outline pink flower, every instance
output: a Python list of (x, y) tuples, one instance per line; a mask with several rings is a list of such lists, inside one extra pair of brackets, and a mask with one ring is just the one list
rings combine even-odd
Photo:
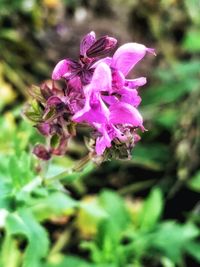
[[(137, 63), (148, 53), (155, 54), (155, 50), (138, 43), (127, 43), (118, 48), (112, 57), (99, 57), (106, 56), (114, 48), (117, 42), (114, 38), (108, 36), (104, 36), (97, 39), (94, 32), (90, 32), (81, 40), (79, 60), (73, 60), (69, 58), (64, 59), (58, 62), (52, 73), (52, 79), (57, 80), (64, 79), (65, 85), (62, 89), (56, 87), (56, 83), (53, 82), (52, 89), (46, 87), (43, 89), (36, 88), (32, 95), (35, 96), (40, 105), (39, 114), (36, 114), (38, 119), (37, 128), (44, 136), (50, 140), (47, 147), (41, 146), (37, 146), (34, 152), (38, 157), (45, 159), (49, 159), (52, 154), (57, 155), (64, 154), (66, 149), (69, 138), (75, 135), (75, 131), (74, 127), (78, 124), (84, 123), (93, 129), (91, 136), (95, 142), (95, 151), (97, 155), (102, 155), (107, 157), (110, 153), (111, 156), (122, 149), (125, 155), (129, 156), (131, 150), (140, 138), (136, 131), (139, 129), (144, 130), (143, 119), (138, 109), (141, 102), (141, 98), (138, 93), (138, 88), (146, 83), (146, 77), (141, 77), (134, 79), (127, 79), (127, 76)], [(58, 144), (52, 146), (51, 140), (58, 138)]]

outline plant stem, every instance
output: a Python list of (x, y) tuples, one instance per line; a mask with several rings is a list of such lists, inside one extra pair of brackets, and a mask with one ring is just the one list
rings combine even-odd
[(53, 247), (52, 248), (49, 254), (49, 258), (55, 254), (59, 253), (65, 246), (69, 239), (69, 231), (68, 229), (64, 231), (60, 236)]
[(66, 176), (67, 175), (72, 174), (77, 172), (78, 173), (82, 171), (85, 166), (86, 168), (86, 165), (90, 162), (91, 158), (91, 154), (89, 153), (75, 164), (74, 167), (67, 169), (64, 171), (54, 176), (44, 180), (44, 184), (47, 185), (54, 181), (61, 180), (65, 178)]

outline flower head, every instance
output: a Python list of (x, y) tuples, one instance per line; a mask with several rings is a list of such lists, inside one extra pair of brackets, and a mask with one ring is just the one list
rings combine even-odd
[[(59, 61), (52, 72), (52, 87), (47, 86), (35, 87), (31, 94), (36, 99), (36, 104), (30, 106), (26, 116), (35, 121), (38, 131), (49, 139), (48, 143), (51, 146), (45, 147), (39, 144), (34, 150), (34, 154), (46, 160), (50, 158), (52, 154), (57, 155), (64, 154), (66, 150), (69, 138), (75, 135), (75, 126), (79, 124), (84, 124), (93, 129), (91, 136), (94, 142), (95, 146), (91, 148), (96, 155), (101, 156), (105, 159), (114, 155), (116, 157), (128, 157), (131, 150), (139, 140), (138, 129), (144, 130), (143, 119), (138, 109), (141, 102), (141, 98), (138, 92), (138, 88), (146, 83), (146, 77), (141, 77), (134, 79), (127, 79), (127, 76), (137, 63), (148, 53), (156, 55), (154, 49), (145, 46), (137, 43), (128, 43), (123, 45), (117, 49), (112, 57), (104, 57), (113, 50), (117, 42), (114, 38), (107, 36), (97, 38), (93, 31), (83, 37), (80, 46), (80, 51), (79, 60), (74, 60), (69, 58)], [(61, 88), (54, 82), (61, 79), (65, 80), (65, 86)]]

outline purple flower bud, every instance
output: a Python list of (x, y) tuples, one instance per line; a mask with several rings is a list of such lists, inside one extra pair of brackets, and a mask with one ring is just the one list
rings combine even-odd
[(114, 38), (108, 36), (104, 36), (100, 38), (87, 50), (86, 55), (91, 58), (105, 55), (111, 51), (115, 46), (117, 42), (118, 41)]
[(39, 144), (35, 146), (33, 150), (33, 154), (34, 154), (39, 158), (43, 160), (49, 160), (51, 157), (51, 153), (46, 149), (44, 145)]
[(47, 136), (51, 133), (50, 132), (51, 128), (49, 123), (38, 123), (40, 124), (36, 125), (36, 127), (41, 134)]
[(62, 101), (59, 97), (55, 96), (53, 96), (49, 98), (47, 102), (47, 105), (50, 106), (54, 106), (58, 105), (62, 103)]
[(51, 90), (45, 82), (41, 87), (41, 89), (40, 87), (41, 93), (45, 100), (46, 100), (52, 96), (53, 94)]
[(55, 107), (56, 112), (58, 113), (62, 112), (61, 113), (65, 111), (65, 104), (60, 98), (56, 96), (53, 96), (49, 98), (47, 102), (47, 106), (48, 108), (51, 107)]

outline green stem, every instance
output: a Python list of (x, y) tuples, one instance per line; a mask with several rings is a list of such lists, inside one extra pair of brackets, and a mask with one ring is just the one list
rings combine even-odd
[(76, 163), (73, 168), (68, 169), (54, 176), (44, 180), (44, 184), (47, 185), (53, 182), (54, 181), (61, 180), (65, 178), (67, 176), (65, 175), (73, 174), (75, 172), (81, 172), (86, 165), (87, 165), (89, 161), (90, 163), (91, 158), (91, 154), (90, 153), (88, 154)]
[(69, 230), (65, 230), (60, 236), (53, 247), (52, 248), (49, 254), (49, 258), (56, 254), (57, 254), (64, 248), (67, 243), (69, 239)]

